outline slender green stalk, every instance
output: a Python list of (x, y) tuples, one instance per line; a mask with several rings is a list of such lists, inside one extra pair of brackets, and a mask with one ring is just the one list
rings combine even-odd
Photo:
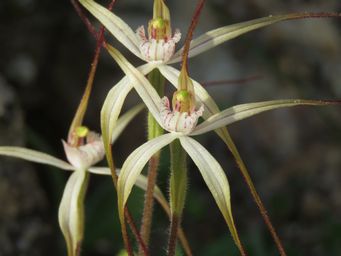
[(186, 163), (187, 155), (183, 148), (181, 146), (179, 140), (176, 140), (170, 144), (171, 154), (171, 165), (170, 188), (170, 200), (171, 216), (170, 231), (168, 245), (168, 256), (172, 256), (175, 255), (175, 252), (177, 240), (177, 236), (180, 224), (186, 196), (187, 186), (187, 167)]
[[(150, 237), (150, 233), (152, 222), (153, 213), (154, 197), (153, 198), (154, 188), (156, 183), (158, 166), (159, 166), (160, 152), (158, 152), (151, 158), (149, 162), (148, 173), (148, 182), (147, 189), (145, 195), (144, 207), (143, 211), (142, 224), (140, 232), (142, 238), (147, 248), (149, 243)], [(148, 78), (151, 83), (158, 92), (161, 97), (164, 93), (164, 87), (165, 79), (157, 69), (154, 69), (148, 76)], [(163, 129), (159, 125), (152, 115), (148, 112), (148, 140), (155, 138), (163, 134)], [(140, 247), (139, 249), (139, 255), (143, 255)]]

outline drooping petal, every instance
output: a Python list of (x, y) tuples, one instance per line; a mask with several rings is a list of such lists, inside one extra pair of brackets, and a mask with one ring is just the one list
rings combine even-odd
[(20, 147), (2, 146), (0, 146), (0, 155), (19, 158), (22, 159), (37, 163), (50, 165), (64, 170), (73, 170), (74, 168), (73, 166), (66, 162), (52, 156), (48, 154), (33, 150)]
[(142, 59), (139, 49), (139, 44), (138, 39), (132, 29), (120, 18), (104, 7), (98, 4), (92, 0), (80, 0), (80, 3), (91, 13), (99, 20), (108, 31), (110, 31), (113, 36), (129, 50), (138, 57)]
[(117, 189), (119, 214), (121, 222), (123, 222), (124, 214), (124, 207), (131, 192), (132, 188), (141, 172), (148, 161), (152, 156), (162, 148), (170, 143), (179, 136), (172, 133), (167, 134), (163, 135), (156, 138), (147, 142), (132, 152), (129, 156), (124, 163), (122, 167), (121, 172), (118, 178), (118, 184)]
[[(293, 19), (297, 19), (301, 18), (306, 17), (307, 13), (295, 13), (293, 14), (269, 16), (248, 21), (229, 25), (212, 30), (205, 33), (192, 41), (190, 46), (189, 57), (192, 57), (198, 55), (227, 41), (246, 33), (260, 28), (265, 27), (278, 22)], [(183, 48), (175, 53), (169, 63), (175, 63), (180, 61), (181, 59)]]
[(243, 250), (241, 245), (237, 231), (234, 222), (232, 214), (230, 198), (230, 190), (228, 181), (224, 172), (221, 166), (209, 152), (199, 143), (193, 139), (187, 136), (179, 137), (181, 144), (186, 151), (192, 159), (198, 168), (204, 180), (212, 194), (229, 228), (233, 238), (236, 244), (240, 250)]
[(87, 170), (90, 166), (94, 165), (98, 162), (103, 159), (104, 155), (104, 147), (103, 142), (100, 136), (92, 132), (91, 131), (87, 137), (87, 144), (77, 147), (72, 146), (62, 140), (67, 159), (75, 169), (80, 170)]
[(84, 197), (86, 192), (88, 181), (88, 173), (84, 171), (75, 171), (70, 177), (68, 181), (64, 190), (63, 196), (60, 204), (58, 217), (59, 219), (59, 224), (65, 239), (67, 246), (68, 256), (77, 256), (79, 255), (81, 243), (83, 239), (84, 227)]
[(197, 135), (202, 134), (215, 129), (222, 127), (263, 112), (275, 109), (287, 107), (291, 107), (301, 105), (308, 105), (317, 106), (335, 104), (338, 102), (334, 101), (310, 100), (292, 99), (287, 100), (279, 100), (267, 101), (252, 103), (243, 104), (234, 106), (212, 116), (202, 123), (195, 128), (191, 134), (192, 135)]
[[(160, 114), (161, 98), (153, 87), (140, 71), (136, 69), (133, 65), (129, 63), (125, 57), (117, 50), (109, 45), (108, 51), (111, 55), (116, 61), (121, 68), (126, 74), (129, 78), (134, 87), (141, 98), (146, 105), (148, 109), (158, 123), (162, 126), (161, 116)], [(157, 62), (149, 65), (156, 65), (153, 67), (157, 67)]]

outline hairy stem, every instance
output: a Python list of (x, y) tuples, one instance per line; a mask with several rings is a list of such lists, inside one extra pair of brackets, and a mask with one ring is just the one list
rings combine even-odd
[(174, 256), (176, 251), (177, 236), (177, 232), (179, 227), (180, 219), (176, 214), (173, 214), (171, 220), (170, 226), (170, 230), (168, 246), (168, 251), (167, 255), (170, 256)]
[[(148, 175), (148, 180), (147, 189), (145, 194), (144, 209), (143, 208), (142, 224), (140, 232), (142, 238), (146, 246), (148, 247), (152, 222), (153, 212), (154, 199), (153, 194), (156, 183), (158, 166), (159, 166), (160, 152), (158, 152), (149, 160)], [(158, 92), (161, 97), (164, 93), (164, 85), (165, 81), (164, 78), (158, 70), (154, 69), (148, 76), (148, 78), (151, 83)], [(148, 112), (148, 140), (155, 138), (163, 134), (163, 129), (159, 125), (152, 115)], [(139, 248), (139, 256), (142, 253), (141, 248)]]
[(187, 187), (187, 171), (186, 162), (187, 156), (178, 139), (170, 144), (171, 156), (171, 165), (170, 188), (170, 202), (171, 216), (170, 231), (168, 245), (168, 256), (172, 256), (176, 254), (175, 253), (178, 232), (181, 221), (182, 214), (185, 202)]
[[(125, 222), (121, 223), (121, 230), (124, 243), (125, 248), (128, 254), (128, 256), (133, 256), (133, 253), (132, 248), (130, 243), (128, 234), (127, 229)], [(127, 207), (125, 207), (124, 212), (125, 210), (125, 215), (127, 211)]]

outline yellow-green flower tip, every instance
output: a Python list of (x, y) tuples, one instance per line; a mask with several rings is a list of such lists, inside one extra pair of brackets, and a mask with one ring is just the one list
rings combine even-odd
[(172, 101), (173, 110), (175, 110), (181, 112), (190, 112), (193, 105), (193, 98), (191, 94), (191, 93), (186, 90), (179, 90), (174, 93)]
[(151, 21), (151, 26), (156, 29), (160, 29), (165, 28), (166, 24), (166, 21), (162, 18), (157, 18), (152, 20)]
[(118, 256), (128, 256), (128, 254), (126, 250), (120, 250), (117, 255)]
[(77, 137), (82, 138), (86, 137), (88, 135), (89, 131), (89, 129), (85, 126), (80, 126), (75, 129), (75, 134), (76, 132)]
[(156, 40), (168, 40), (171, 36), (171, 30), (169, 21), (162, 18), (156, 18), (149, 21), (148, 31), (149, 33), (149, 37)]

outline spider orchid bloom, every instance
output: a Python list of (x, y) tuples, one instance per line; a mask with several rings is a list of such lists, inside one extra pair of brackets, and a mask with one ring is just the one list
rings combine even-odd
[(134, 34), (132, 29), (122, 20), (117, 16), (102, 6), (91, 0), (80, 0), (80, 3), (92, 13), (106, 27), (110, 27), (109, 31), (124, 45), (134, 54), (141, 59), (149, 63), (150, 62), (166, 63), (171, 60), (174, 54), (176, 44), (181, 40), (181, 33), (177, 28), (173, 35), (172, 33), (170, 15), (169, 11), (163, 0), (154, 0), (153, 17), (148, 23), (148, 35), (146, 35), (144, 26), (139, 26)]
[[(45, 153), (20, 147), (0, 146), (0, 155), (19, 158), (33, 162), (53, 166), (66, 171), (73, 171), (66, 184), (59, 208), (59, 224), (65, 239), (67, 246), (68, 256), (74, 256), (79, 255), (80, 248), (83, 237), (84, 229), (84, 198), (86, 191), (89, 177), (89, 173), (107, 175), (111, 175), (110, 168), (94, 167), (94, 165), (103, 159), (105, 153), (102, 138), (97, 134), (88, 130), (87, 128), (82, 126), (76, 129), (72, 140), (69, 139), (68, 142), (62, 141), (68, 162), (59, 159)], [(143, 109), (143, 105), (138, 105), (130, 110), (125, 114), (120, 117), (113, 132), (112, 142), (114, 142), (130, 121)], [(141, 177), (137, 183), (137, 185), (145, 189), (145, 180)], [(159, 191), (156, 191), (158, 198), (162, 198)]]
[[(193, 83), (195, 95), (192, 90), (184, 91), (180, 85), (177, 91), (173, 96), (173, 110), (170, 109), (169, 100), (165, 98), (161, 99), (154, 88), (140, 71), (132, 66), (116, 49), (110, 47), (109, 51), (119, 65), (129, 78), (134, 87), (155, 119), (163, 128), (169, 132), (147, 142), (132, 152), (123, 165), (118, 180), (118, 205), (120, 220), (124, 224), (124, 207), (127, 202), (133, 186), (136, 180), (151, 157), (161, 149), (175, 140), (179, 138), (181, 145), (195, 163), (214, 198), (229, 228), (236, 245), (242, 250), (238, 235), (233, 220), (230, 199), (230, 193), (229, 184), (223, 169), (214, 157), (198, 142), (191, 137), (215, 130), (221, 135), (225, 126), (236, 122), (260, 113), (274, 109), (302, 105), (326, 105), (340, 102), (313, 100), (277, 100), (260, 102), (237, 105), (215, 114), (212, 114), (217, 108), (213, 100), (203, 90), (201, 86), (196, 86), (193, 80), (185, 76), (189, 84)], [(123, 92), (115, 91), (115, 95), (110, 96), (116, 99), (121, 99)], [(196, 124), (198, 119), (201, 115), (207, 120), (197, 125)], [(182, 79), (180, 74), (180, 79), (174, 82), (181, 83)], [(195, 101), (194, 94), (198, 100), (199, 105)], [(193, 106), (198, 105), (197, 110)]]

